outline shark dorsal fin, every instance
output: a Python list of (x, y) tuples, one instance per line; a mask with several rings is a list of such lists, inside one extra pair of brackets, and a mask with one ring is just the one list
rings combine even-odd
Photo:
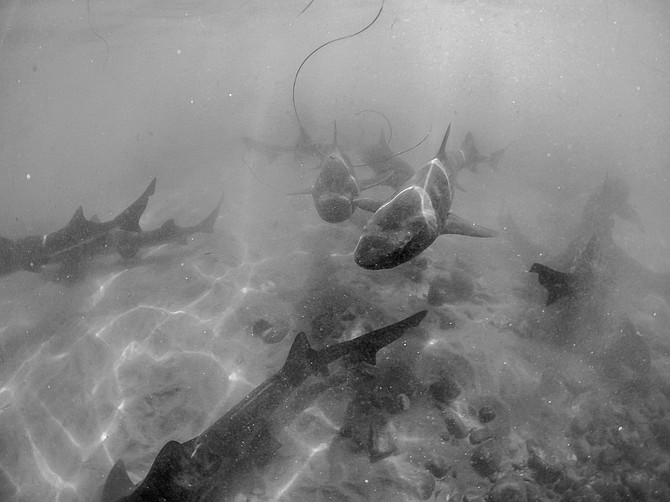
[(327, 365), (320, 363), (317, 351), (312, 348), (304, 332), (300, 332), (294, 340), (285, 363), (281, 371), (290, 379), (304, 379), (311, 375), (318, 374), (327, 375)]
[(87, 221), (85, 217), (84, 218), (83, 210), (82, 206), (79, 206), (75, 211), (75, 212), (68, 223), (67, 227), (73, 227), (78, 226)]
[(126, 469), (123, 460), (120, 460), (115, 463), (106, 480), (101, 497), (101, 502), (110, 502), (127, 496), (131, 491), (133, 487), (133, 484), (129, 477)]

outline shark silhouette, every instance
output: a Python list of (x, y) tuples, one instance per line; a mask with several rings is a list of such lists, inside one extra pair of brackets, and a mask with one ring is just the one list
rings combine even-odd
[(407, 329), (418, 326), (428, 312), (424, 310), (396, 323), (345, 342), (317, 350), (312, 349), (304, 333), (299, 333), (294, 340), (285, 363), (279, 372), (261, 384), (200, 435), (184, 443), (170, 441), (160, 451), (145, 478), (134, 487), (128, 477), (122, 460), (118, 461), (111, 470), (102, 493), (102, 502), (121, 502), (148, 501), (183, 502), (220, 499), (220, 493), (230, 481), (231, 474), (240, 467), (246, 465), (261, 448), (261, 443), (267, 439), (268, 418), (272, 412), (286, 406), (286, 399), (310, 377), (327, 374), (329, 364), (347, 355), (354, 360), (375, 365), (377, 352), (402, 336)]
[(289, 195), (311, 194), (319, 216), (326, 222), (335, 223), (344, 221), (350, 218), (357, 207), (367, 211), (374, 212), (381, 206), (381, 202), (372, 199), (359, 197), (361, 191), (383, 183), (390, 177), (392, 173), (384, 173), (380, 178), (361, 181), (356, 180), (350, 160), (337, 144), (337, 128), (335, 123), (333, 144), (330, 150), (323, 160), (319, 168), (319, 174), (313, 187), (289, 194)]
[[(370, 145), (363, 149), (361, 156), (364, 163), (370, 166), (377, 175), (392, 174), (385, 184), (398, 189), (414, 175), (414, 169), (410, 164), (399, 157), (391, 150), (382, 128), (378, 143)], [(495, 170), (501, 161), (507, 147), (499, 149), (488, 155), (481, 154), (475, 144), (472, 133), (468, 132), (461, 145), (460, 149), (446, 152), (447, 163), (453, 166), (453, 170), (457, 173), (464, 169), (476, 172), (478, 164), (485, 163)]]
[(431, 245), (440, 234), (458, 234), (476, 237), (493, 237), (497, 235), (496, 231), (469, 222), (455, 215), (450, 209), (454, 198), (455, 181), (458, 165), (453, 163), (447, 155), (446, 147), (451, 125), (449, 125), (435, 158), (426, 164), (374, 213), (365, 227), (354, 252), (355, 261), (361, 267), (374, 270), (393, 268), (416, 257)]
[(73, 279), (78, 277), (82, 263), (98, 255), (117, 252), (124, 258), (134, 257), (140, 248), (155, 246), (167, 243), (186, 243), (187, 237), (197, 232), (211, 233), (220, 209), (221, 201), (207, 218), (198, 224), (190, 227), (178, 227), (173, 220), (169, 220), (156, 230), (142, 231), (139, 221), (147, 206), (150, 197), (155, 191), (156, 179), (154, 178), (139, 198), (115, 218), (105, 222), (98, 222), (96, 217), (89, 219), (85, 218), (81, 206), (77, 209), (67, 225), (61, 229), (44, 235), (30, 236), (13, 240), (0, 237), (0, 276), (23, 270), (39, 273), (47, 265), (60, 265), (59, 277)]
[(0, 276), (22, 270), (38, 272), (47, 264), (58, 263), (70, 265), (75, 264), (99, 252), (107, 246), (110, 233), (116, 229), (132, 232), (141, 231), (139, 221), (148, 203), (149, 197), (154, 194), (156, 181), (155, 177), (140, 197), (114, 219), (106, 222), (99, 222), (85, 219), (81, 205), (76, 211), (66, 226), (59, 230), (43, 235), (23, 237), (13, 241), (5, 238), (0, 238)]

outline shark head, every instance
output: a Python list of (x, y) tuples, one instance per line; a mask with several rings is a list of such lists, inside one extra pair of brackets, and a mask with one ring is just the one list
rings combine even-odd
[(424, 189), (418, 186), (410, 186), (397, 194), (373, 215), (366, 226), (354, 252), (355, 262), (363, 268), (374, 270), (393, 268), (417, 256), (425, 250), (439, 236), (439, 227), (437, 218), (429, 196)]
[(312, 194), (318, 214), (325, 222), (336, 223), (347, 220), (353, 213), (355, 209), (354, 200), (360, 192), (357, 182), (352, 173), (350, 161), (337, 145), (337, 133), (335, 127), (333, 145), (331, 150), (321, 163), (319, 175), (315, 183)]
[(321, 219), (329, 223), (337, 223), (345, 221), (351, 217), (355, 208), (353, 202), (352, 198), (339, 194), (329, 193), (320, 196), (314, 199), (317, 211)]

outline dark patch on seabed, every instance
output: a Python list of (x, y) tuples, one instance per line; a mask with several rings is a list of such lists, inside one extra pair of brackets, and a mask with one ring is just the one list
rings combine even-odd
[(308, 501), (670, 501), (670, 236), (667, 222), (670, 116), (669, 6), (662, 2), (517, 0), (289, 2), (68, 1), (0, 4), (0, 167), (0, 502), (157, 500)]

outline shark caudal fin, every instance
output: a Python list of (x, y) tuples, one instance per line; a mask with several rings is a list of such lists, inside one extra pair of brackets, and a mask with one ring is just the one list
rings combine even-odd
[(440, 233), (443, 234), (455, 234), (473, 237), (496, 237), (499, 233), (494, 230), (468, 221), (450, 212), (447, 217), (444, 226)]
[(101, 502), (112, 502), (123, 499), (125, 497), (130, 494), (134, 486), (129, 477), (126, 469), (123, 460), (118, 460), (112, 468), (106, 480), (100, 499)]
[(198, 224), (199, 231), (205, 233), (214, 233), (214, 226), (219, 215), (221, 206), (224, 199), (224, 195), (222, 194), (216, 206), (213, 210), (202, 222)]
[(139, 221), (148, 204), (149, 197), (153, 195), (155, 191), (156, 179), (155, 177), (147, 187), (142, 195), (125, 210), (114, 219), (115, 226), (120, 229), (132, 232), (139, 232), (142, 230), (139, 224)]
[(365, 334), (357, 338), (338, 344), (329, 346), (319, 351), (318, 356), (322, 364), (327, 364), (344, 356), (350, 355), (354, 361), (364, 362), (371, 365), (376, 365), (376, 355), (378, 351), (400, 338), (408, 329), (418, 326), (423, 320), (427, 314), (427, 310), (422, 310), (400, 321), (393, 324)]
[(572, 283), (573, 281), (573, 275), (568, 273), (559, 272), (545, 265), (538, 263), (533, 263), (529, 272), (538, 274), (538, 280), (541, 285), (547, 289), (549, 294), (545, 305), (550, 305), (560, 299), (573, 293)]
[(435, 157), (442, 162), (443, 166), (447, 164), (447, 157), (446, 146), (448, 139), (450, 133), (451, 123), (450, 123), (443, 138), (442, 142)]

